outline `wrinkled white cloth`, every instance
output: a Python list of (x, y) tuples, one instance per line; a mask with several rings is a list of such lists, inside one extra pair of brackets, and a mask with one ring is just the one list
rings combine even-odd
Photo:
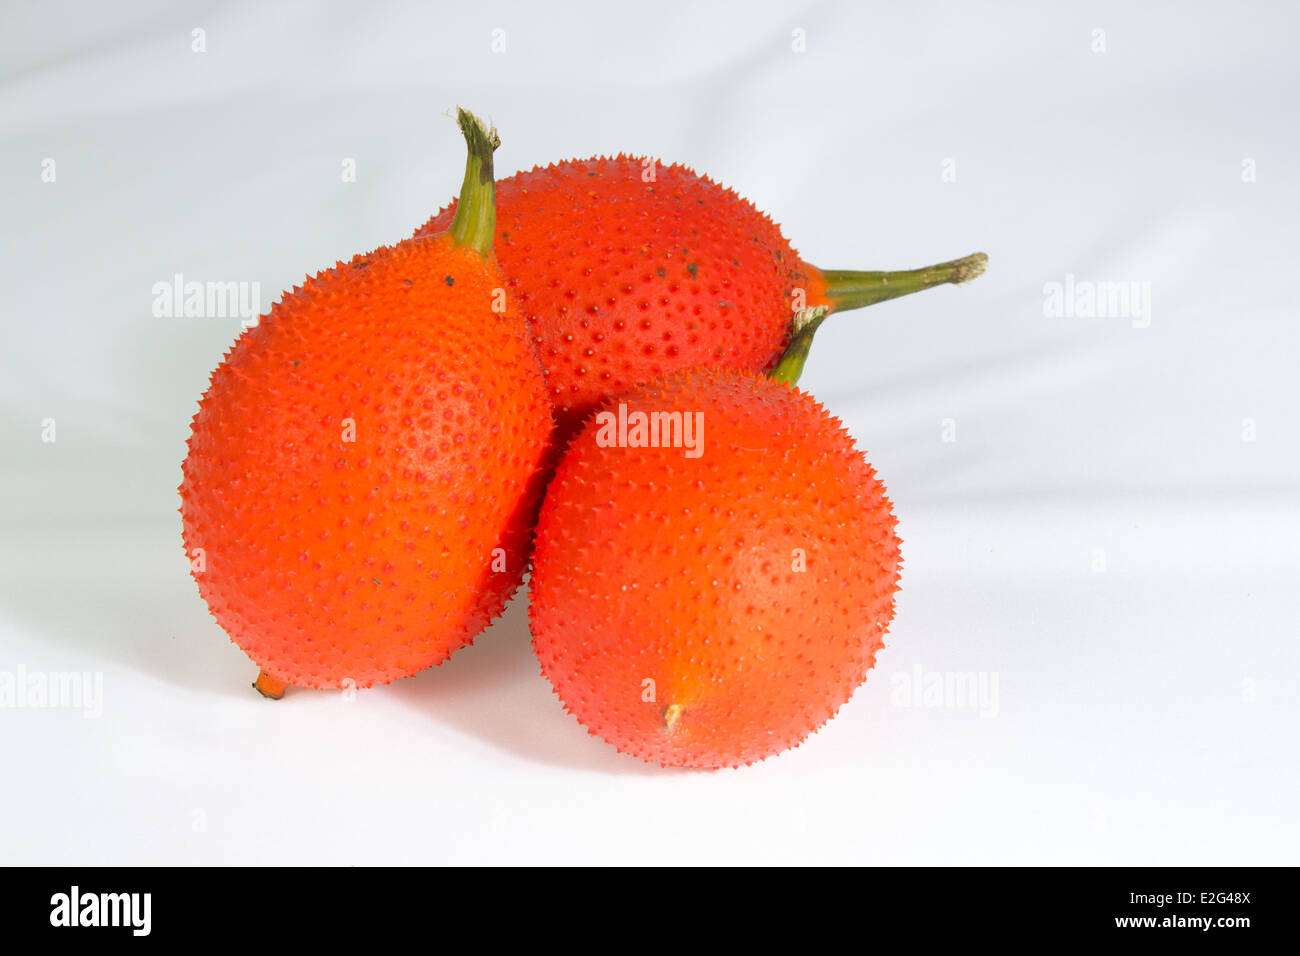
[[(10, 771), (0, 794), (0, 863), (411, 862), (1296, 863), (1300, 478), (1297, 388), (1297, 14), (1281, 4), (1242, 12), (1205, 2), (1050, 8), (1031, 3), (630, 5), (175, 4), (6, 4), (0, 15), (0, 270), (5, 298), (0, 384), (0, 675), (86, 673), (86, 708), (0, 707), (0, 747)], [(158, 297), (177, 279), (256, 285), (262, 310), (310, 271), (408, 234), (459, 189), (463, 147), (449, 114), (458, 103), (491, 118), (500, 128), (499, 174), (570, 156), (630, 151), (688, 163), (736, 189), (774, 217), (807, 260), (827, 268), (909, 268), (981, 250), (991, 257), (983, 279), (835, 317), (824, 325), (803, 383), (848, 425), (891, 490), (906, 560), (896, 623), (874, 673), (841, 714), (800, 749), (741, 772), (667, 773), (616, 754), (564, 714), (530, 655), (523, 604), (445, 666), (390, 687), (346, 695), (301, 693), (272, 705), (247, 688), (255, 670), (205, 613), (181, 553), (176, 491), (190, 415), (241, 319), (167, 317)]]

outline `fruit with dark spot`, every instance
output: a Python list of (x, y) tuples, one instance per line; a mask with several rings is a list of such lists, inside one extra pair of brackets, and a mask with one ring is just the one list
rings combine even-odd
[(267, 696), (279, 696), (286, 686), (345, 687), (387, 682), (438, 663), (470, 640), (499, 612), (519, 583), (526, 564), (550, 441), (551, 419), (542, 372), (519, 317), (492, 311), (504, 281), (491, 256), (493, 221), (491, 160), (496, 136), (463, 110), (459, 119), (470, 148), (460, 212), (447, 232), (380, 249), (319, 273), (288, 294), (236, 342), (215, 372), (194, 418), (181, 488), (184, 544), (201, 594), (226, 633), (263, 669), (256, 686)]
[[(770, 369), (795, 336), (800, 338), (791, 361), (802, 361), (817, 326), (827, 313), (862, 307), (941, 284), (964, 282), (982, 273), (986, 259), (983, 253), (921, 269), (901, 272), (823, 271), (803, 261), (770, 219), (734, 192), (680, 165), (661, 165), (646, 158), (621, 155), (613, 158), (575, 159), (522, 172), (498, 182), (498, 256), (512, 299), (528, 323), (546, 371), (559, 434), (566, 437), (601, 400), (661, 374), (688, 367), (718, 365), (759, 373)], [(421, 235), (446, 229), (455, 213), (454, 201), (415, 233)]]

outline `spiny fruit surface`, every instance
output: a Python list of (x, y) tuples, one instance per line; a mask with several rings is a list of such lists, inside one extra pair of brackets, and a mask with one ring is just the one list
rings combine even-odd
[[(652, 165), (644, 157), (621, 156), (567, 161), (517, 174), (498, 181), (496, 251), (513, 301), (528, 323), (547, 374), (559, 433), (566, 436), (601, 400), (669, 371), (704, 365), (726, 366), (758, 373), (770, 368), (786, 347), (795, 310), (830, 304), (825, 298), (826, 281), (817, 269), (801, 261), (775, 223), (736, 193), (680, 165)], [(456, 210), (454, 202), (417, 231), (421, 236), (447, 229)]]
[[(626, 753), (669, 766), (712, 768), (748, 764), (794, 747), (830, 718), (866, 677), (892, 619), (901, 563), (895, 518), (884, 488), (843, 427), (806, 393), (785, 384), (726, 369), (695, 369), (651, 382), (608, 404), (584, 425), (562, 458), (541, 510), (534, 556), (530, 611), (536, 654), (562, 702), (588, 729)], [(681, 448), (660, 430), (659, 447), (632, 447), (655, 433), (653, 414), (696, 416), (699, 455), (693, 458), (683, 429)], [(640, 433), (636, 413), (645, 413), (650, 427)]]
[(318, 274), (284, 297), (257, 326), (245, 332), (214, 374), (194, 419), (181, 487), (184, 543), (201, 593), (217, 621), (264, 672), (290, 685), (321, 688), (388, 682), (442, 661), (496, 616), (519, 583), (526, 564), (551, 426), (543, 374), (519, 319), (492, 311), (493, 295), (504, 283), (494, 263), (443, 234), (377, 250)]

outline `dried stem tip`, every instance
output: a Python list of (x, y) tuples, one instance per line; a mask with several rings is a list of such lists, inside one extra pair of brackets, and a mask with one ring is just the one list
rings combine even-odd
[(495, 198), (493, 162), (493, 152), (501, 144), (495, 128), (486, 126), (480, 119), (464, 109), (458, 109), (458, 123), (468, 147), (465, 175), (454, 218), (449, 231), (456, 245), (467, 246), (486, 256), (491, 254), (495, 232)]
[(663, 719), (665, 726), (668, 730), (672, 730), (674, 726), (680, 717), (683, 711), (683, 707), (678, 704), (671, 704), (665, 708), (663, 715)]

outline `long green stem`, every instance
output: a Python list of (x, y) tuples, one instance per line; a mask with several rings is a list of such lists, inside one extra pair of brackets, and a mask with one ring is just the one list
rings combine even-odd
[(495, 193), (493, 163), (493, 152), (501, 144), (495, 128), (486, 127), (478, 118), (464, 109), (458, 108), (458, 124), (465, 138), (468, 148), (465, 175), (454, 218), (449, 231), (456, 245), (470, 247), (485, 256), (491, 254), (495, 233)]
[(784, 352), (766, 377), (793, 385), (797, 383), (804, 369), (816, 331), (830, 312), (860, 308), (948, 283), (959, 284), (972, 280), (983, 273), (988, 257), (983, 253), (975, 253), (963, 258), (908, 271), (821, 271), (827, 283), (824, 297), (831, 303), (798, 312), (792, 322), (790, 339)]
[(900, 271), (859, 271), (839, 270), (821, 272), (827, 282), (825, 297), (831, 301), (834, 312), (860, 308), (948, 283), (959, 284), (972, 280), (982, 274), (987, 264), (987, 254), (975, 253), (963, 258), (912, 270)]

